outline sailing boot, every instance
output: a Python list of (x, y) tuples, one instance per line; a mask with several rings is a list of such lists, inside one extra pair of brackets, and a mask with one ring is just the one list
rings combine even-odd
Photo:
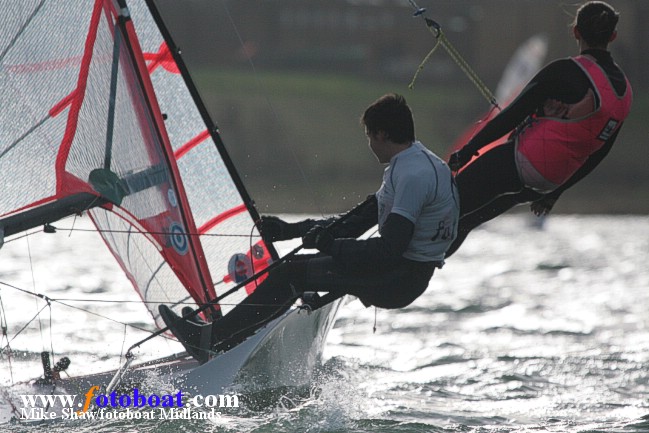
[(209, 360), (212, 324), (207, 324), (201, 325), (187, 319), (179, 316), (165, 305), (159, 305), (159, 312), (164, 322), (173, 334), (181, 343), (189, 354), (201, 364), (203, 364)]
[(212, 322), (211, 347), (213, 351), (226, 351), (235, 346), (253, 334), (259, 329), (271, 321), (285, 313), (295, 301), (303, 293), (300, 289), (304, 284), (306, 274), (307, 260), (287, 262), (270, 272), (267, 279), (260, 284), (251, 294), (223, 317)]
[(211, 323), (212, 328), (211, 339), (211, 350), (220, 352), (228, 350), (242, 342), (268, 323), (286, 312), (295, 301), (299, 295), (290, 284), (279, 286), (268, 286), (265, 281), (248, 297), (223, 317)]

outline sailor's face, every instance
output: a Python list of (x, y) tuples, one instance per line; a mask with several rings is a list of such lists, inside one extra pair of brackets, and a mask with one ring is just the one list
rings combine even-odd
[(368, 144), (370, 148), (376, 157), (379, 163), (385, 163), (389, 162), (389, 158), (386, 158), (386, 147), (384, 137), (384, 133), (380, 132), (376, 133), (371, 133), (366, 130), (366, 134), (368, 138)]

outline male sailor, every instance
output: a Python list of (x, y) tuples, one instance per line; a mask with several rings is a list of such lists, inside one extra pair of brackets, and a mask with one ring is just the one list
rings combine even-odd
[[(329, 292), (323, 298), (330, 302), (346, 294), (357, 296), (364, 305), (393, 309), (408, 306), (425, 291), (436, 268), (442, 267), (447, 249), (456, 236), (459, 214), (459, 197), (449, 168), (446, 163), (416, 140), (413, 116), (403, 96), (387, 93), (367, 108), (361, 119), (372, 151), (380, 163), (386, 165), (380, 190), (341, 218), (341, 222), (327, 229), (333, 220), (308, 220), (297, 223), (288, 223), (274, 217), (264, 217), (259, 225), (263, 237), (271, 241), (302, 237), (303, 248), (319, 250), (319, 254), (297, 255), (272, 270), (265, 281), (239, 305), (223, 317), (209, 324), (182, 318), (163, 305), (158, 308), (165, 323), (193, 357), (202, 363), (208, 360), (210, 351), (222, 350), (248, 336), (257, 329), (285, 312), (305, 292)], [(378, 223), (379, 236), (361, 240), (357, 238)]]
[(495, 117), (462, 148), (451, 156), (449, 164), (455, 172), (463, 167), (485, 146), (513, 130), (506, 143), (482, 153), (455, 176), (461, 199), (461, 219), (457, 238), (447, 252), (447, 258), (454, 253), (474, 228), (519, 204), (532, 202), (531, 209), (537, 216), (547, 214), (563, 192), (589, 174), (608, 154), (630, 110), (632, 99), (631, 86), (622, 70), (617, 66), (608, 50), (608, 44), (617, 37), (616, 27), (620, 14), (609, 5), (600, 1), (588, 1), (579, 8), (572, 29), (580, 51), (578, 56), (554, 61), (541, 70), (510, 105)]

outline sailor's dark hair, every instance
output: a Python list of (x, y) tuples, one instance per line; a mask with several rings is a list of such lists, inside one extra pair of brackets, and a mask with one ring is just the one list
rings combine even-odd
[(412, 113), (403, 96), (396, 94), (386, 94), (375, 101), (366, 109), (361, 119), (361, 125), (365, 126), (368, 133), (375, 134), (381, 131), (385, 133), (387, 138), (393, 142), (398, 143), (409, 143), (415, 141), (414, 122)]
[(584, 41), (593, 47), (599, 47), (606, 46), (610, 40), (616, 28), (619, 18), (619, 13), (610, 5), (602, 1), (590, 1), (582, 5), (578, 10), (574, 23)]

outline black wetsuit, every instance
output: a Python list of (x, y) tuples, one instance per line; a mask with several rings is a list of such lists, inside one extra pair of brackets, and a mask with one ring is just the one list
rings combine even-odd
[[(515, 161), (515, 149), (513, 140), (485, 152), (456, 176), (456, 181), (459, 189), (461, 204), (460, 208), (461, 216), (458, 236), (447, 252), (447, 258), (457, 250), (471, 230), (483, 223), (492, 219), (519, 204), (535, 201), (543, 198), (558, 199), (563, 192), (587, 175), (601, 162), (611, 149), (620, 129), (619, 129), (563, 184), (551, 192), (545, 195), (525, 187), (520, 179)], [(564, 58), (553, 62), (544, 67), (528, 84), (517, 98), (473, 137), (461, 151), (470, 155), (514, 130), (531, 115), (543, 116), (543, 105), (547, 100), (552, 99), (568, 104), (574, 104), (582, 100), (593, 85), (586, 73), (570, 58)], [(599, 66), (604, 70), (617, 94), (623, 96), (627, 87), (626, 77), (622, 71), (614, 62), (608, 50), (590, 49), (581, 52), (594, 58)]]

